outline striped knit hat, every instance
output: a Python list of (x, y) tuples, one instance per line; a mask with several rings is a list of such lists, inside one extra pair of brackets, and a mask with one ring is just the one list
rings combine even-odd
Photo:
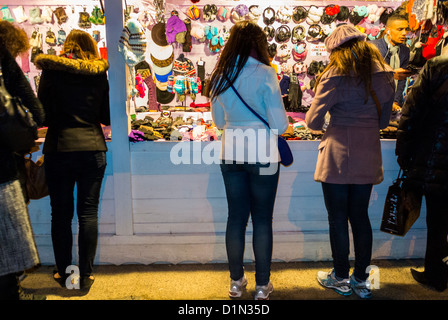
[(147, 45), (146, 41), (146, 37), (144, 29), (139, 22), (135, 19), (129, 19), (124, 27), (119, 41), (118, 48), (119, 52), (122, 54), (125, 61), (129, 66), (134, 66), (143, 60), (144, 60)]

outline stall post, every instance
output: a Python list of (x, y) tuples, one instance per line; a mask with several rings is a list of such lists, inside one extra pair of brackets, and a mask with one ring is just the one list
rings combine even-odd
[(105, 7), (106, 29), (106, 33), (108, 48), (109, 75), (110, 95), (111, 129), (112, 136), (111, 147), (113, 167), (115, 216), (116, 236), (129, 236), (133, 235), (132, 191), (131, 177), (130, 154), (128, 134), (129, 119), (128, 115), (126, 85), (126, 71), (124, 61), (117, 49), (120, 37), (123, 27), (123, 9), (122, 0), (109, 0), (104, 2)]

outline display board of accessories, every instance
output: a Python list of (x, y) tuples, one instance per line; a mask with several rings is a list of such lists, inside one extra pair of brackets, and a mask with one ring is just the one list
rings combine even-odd
[[(21, 1), (14, 1), (19, 5), (3, 5), (0, 10), (0, 19), (14, 23), (25, 30), (29, 38), (30, 48), (29, 53), (17, 57), (17, 62), (28, 79), (33, 89), (37, 93), (41, 72), (37, 69), (33, 63), (35, 56), (42, 53), (46, 54), (59, 55), (63, 46), (67, 35), (74, 29), (80, 29), (86, 31), (94, 38), (97, 43), (101, 57), (107, 59), (106, 38), (105, 17), (103, 13), (102, 2), (93, 0), (91, 5), (70, 5), (70, 1), (61, 1), (59, 2), (55, 1), (55, 5), (40, 5), (38, 0), (35, 5), (20, 5)], [(46, 134), (46, 128), (40, 128), (38, 131), (39, 138), (44, 138)], [(103, 127), (106, 139), (110, 139), (110, 127)]]
[[(210, 103), (207, 92), (207, 82), (228, 38), (230, 29), (235, 22), (243, 20), (252, 20), (265, 30), (268, 39), (272, 65), (277, 71), (285, 106), (291, 124), (284, 136), (291, 140), (313, 140), (321, 137), (308, 131), (303, 117), (312, 102), (315, 79), (328, 63), (328, 57), (324, 43), (325, 38), (341, 23), (353, 24), (371, 40), (381, 37), (387, 18), (403, 3), (392, 2), (343, 1), (346, 5), (313, 3), (312, 1), (286, 1), (260, 5), (255, 1), (222, 1), (127, 0), (127, 20), (119, 47), (131, 71), (130, 96), (135, 113), (132, 124), (131, 141), (152, 140), (210, 140), (219, 139), (219, 131), (213, 128), (209, 110)], [(138, 52), (138, 48), (145, 48), (146, 52)], [(129, 51), (135, 60), (129, 61)], [(199, 125), (202, 129), (193, 134)], [(133, 39), (132, 44), (126, 39)]]
[[(59, 55), (66, 38), (72, 29), (80, 29), (86, 31), (97, 41), (101, 56), (107, 59), (106, 42), (106, 34), (104, 14), (99, 1), (92, 1), (92, 5), (69, 5), (70, 1), (60, 1), (60, 5), (46, 5), (40, 6), (37, 0), (36, 5), (15, 5), (3, 6), (0, 10), (2, 20), (6, 20), (17, 24), (24, 29), (29, 38), (30, 46), (29, 54), (23, 55), (18, 59), (18, 63), (22, 70), (30, 81), (32, 87), (37, 93), (40, 75), (40, 71), (35, 68), (33, 61), (36, 55), (41, 53)], [(16, 2), (20, 4), (20, 0)]]

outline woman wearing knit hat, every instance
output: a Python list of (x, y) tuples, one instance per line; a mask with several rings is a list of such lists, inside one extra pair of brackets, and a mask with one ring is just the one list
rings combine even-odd
[[(367, 281), (368, 275), (366, 268), (370, 265), (372, 246), (372, 232), (368, 214), (368, 208), (372, 186), (383, 181), (383, 173), (379, 130), (388, 126), (394, 95), (393, 71), (384, 61), (376, 47), (365, 41), (366, 37), (356, 28), (350, 25), (342, 25), (335, 29), (325, 40), (325, 44), (330, 54), (330, 63), (318, 78), (315, 88), (315, 96), (306, 117), (307, 126), (313, 130), (322, 130), (327, 112), (332, 116), (320, 144), (314, 179), (321, 183), (329, 220), (330, 241), (333, 259), (333, 270), (329, 272), (318, 271), (317, 280), (323, 287), (330, 288), (343, 295), (350, 295), (353, 291), (362, 298), (371, 298), (371, 292)], [(352, 228), (355, 251), (355, 269), (349, 277), (350, 266), (349, 261), (349, 236), (348, 221)]]
[[(221, 169), (226, 189), (228, 208), (228, 216), (226, 234), (226, 246), (231, 280), (229, 294), (231, 298), (240, 297), (247, 283), (243, 262), (246, 226), (250, 215), (253, 223), (253, 244), (256, 274), (255, 299), (259, 300), (268, 299), (273, 287), (270, 281), (270, 270), (273, 240), (272, 229), (272, 220), (279, 175), (279, 157), (273, 158), (272, 141), (278, 137), (267, 130), (267, 126), (250, 111), (234, 92), (234, 88), (250, 106), (262, 117), (268, 121), (270, 127), (281, 134), (287, 129), (288, 123), (275, 70), (270, 65), (267, 39), (263, 30), (256, 24), (247, 20), (235, 24), (230, 31), (230, 36), (210, 80), (212, 116), (217, 128), (224, 128), (221, 156)], [(248, 142), (243, 132), (252, 133), (257, 137)], [(270, 150), (270, 157), (265, 155), (266, 150)]]
[[(43, 150), (45, 157), (45, 168), (51, 203), (51, 227), (53, 246), (57, 270), (54, 271), (54, 280), (64, 287), (69, 284), (87, 293), (94, 281), (92, 274), (98, 238), (98, 207), (101, 187), (106, 165), (106, 153), (107, 149), (101, 125), (110, 125), (109, 98), (109, 86), (106, 72), (109, 66), (106, 60), (100, 58), (95, 40), (86, 32), (74, 29), (67, 36), (60, 56), (50, 55), (37, 55), (35, 62), (36, 67), (43, 70), (38, 90), (38, 96), (45, 108), (48, 129)], [(74, 193), (75, 183), (77, 188), (77, 213), (79, 224), (78, 240), (80, 281), (76, 285), (67, 281), (66, 268), (72, 264), (72, 224), (74, 205)]]

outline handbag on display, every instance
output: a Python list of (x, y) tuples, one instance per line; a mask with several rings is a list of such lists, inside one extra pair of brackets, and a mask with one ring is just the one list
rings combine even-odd
[(422, 192), (406, 183), (406, 174), (400, 169), (397, 179), (393, 183), (389, 188), (386, 197), (380, 229), (383, 232), (401, 236), (405, 236), (420, 215), (422, 200)]
[(27, 155), (29, 156), (25, 156), (26, 185), (26, 189), (29, 199), (35, 200), (40, 199), (49, 195), (48, 187), (47, 185), (44, 167), (44, 154), (35, 162), (31, 159), (31, 154)]
[[(277, 143), (278, 147), (278, 151), (280, 156), (280, 163), (284, 166), (286, 167), (291, 165), (294, 161), (292, 153), (288, 143), (281, 135), (278, 135), (278, 139)], [(266, 120), (265, 120), (248, 105), (240, 95), (233, 85), (231, 83), (231, 87), (236, 94), (247, 108), (256, 116), (270, 129), (270, 127)], [(230, 83), (228, 79), (226, 80)]]
[(13, 152), (27, 152), (35, 145), (35, 141), (38, 137), (37, 132), (37, 125), (31, 113), (21, 102), (20, 98), (11, 96), (8, 92), (5, 86), (1, 66), (0, 67), (0, 148), (6, 149)]

